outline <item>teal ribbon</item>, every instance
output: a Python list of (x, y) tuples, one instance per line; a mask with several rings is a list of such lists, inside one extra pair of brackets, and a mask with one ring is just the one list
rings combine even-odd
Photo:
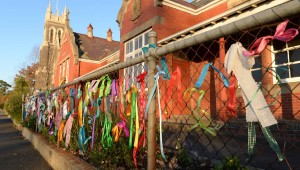
[(216, 71), (218, 72), (221, 77), (223, 81), (225, 87), (228, 88), (229, 86), (229, 82), (227, 78), (222, 74), (220, 70), (219, 70), (215, 67), (214, 67), (212, 63), (207, 63), (209, 64), (206, 64), (203, 68), (199, 78), (197, 81), (195, 86), (198, 88), (200, 88), (201, 87), (206, 76), (208, 71), (209, 66), (210, 66)]
[(85, 149), (84, 144), (84, 142), (86, 138), (85, 136), (84, 125), (82, 125), (79, 130), (78, 137), (78, 142), (79, 148), (82, 153), (84, 153)]
[(162, 71), (166, 74), (163, 74), (163, 78), (166, 80), (170, 80), (171, 78), (168, 68), (167, 61), (165, 57), (162, 57), (160, 63), (161, 61), (162, 70), (160, 71)]
[(77, 94), (76, 98), (78, 99), (82, 96), (81, 85), (79, 85)]
[(71, 111), (73, 111), (75, 106), (75, 90), (76, 89), (72, 88), (70, 90), (70, 96), (69, 94), (71, 101)]
[(142, 50), (144, 54), (148, 53), (149, 49), (152, 48), (156, 48), (157, 47), (156, 44), (149, 44), (148, 47), (142, 47)]

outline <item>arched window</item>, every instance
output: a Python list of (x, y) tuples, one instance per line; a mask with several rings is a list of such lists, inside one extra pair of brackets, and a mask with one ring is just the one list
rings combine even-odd
[(53, 40), (54, 36), (53, 38), (54, 33), (53, 29), (50, 29), (50, 42), (52, 45), (53, 42)]
[(60, 47), (61, 44), (61, 30), (59, 30), (58, 33), (58, 43)]

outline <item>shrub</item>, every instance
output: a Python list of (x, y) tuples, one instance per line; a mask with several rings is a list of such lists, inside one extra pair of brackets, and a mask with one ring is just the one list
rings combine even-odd
[(15, 121), (19, 123), (21, 122), (22, 110), (22, 96), (17, 94), (12, 93), (8, 98), (6, 102), (4, 107), (6, 111), (7, 111), (9, 115), (10, 114)]

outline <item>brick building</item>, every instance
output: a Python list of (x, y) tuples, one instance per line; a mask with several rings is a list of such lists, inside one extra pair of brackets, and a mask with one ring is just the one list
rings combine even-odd
[(73, 31), (69, 23), (69, 11), (66, 7), (61, 16), (56, 11), (56, 14), (52, 14), (51, 9), (51, 4), (49, 4), (46, 13), (44, 31), (44, 40), (40, 50), (40, 67), (37, 73), (36, 89), (40, 89), (44, 90), (59, 86), (60, 84), (69, 82), (99, 68), (104, 68), (116, 63), (119, 61), (119, 42), (112, 39), (112, 33), (111, 29), (108, 29), (106, 38), (95, 37), (93, 34), (93, 27), (90, 23), (87, 28), (87, 34), (77, 33)]
[[(119, 12), (117, 19), (120, 29), (120, 60), (125, 61), (142, 55), (141, 48), (148, 44), (148, 34), (151, 30), (156, 32), (158, 37), (158, 45), (161, 46), (189, 37), (204, 29), (233, 17), (237, 17), (240, 15), (247, 15), (247, 11), (252, 11), (259, 6), (269, 5), (270, 1), (260, 0), (253, 1), (239, 0), (216, 0), (212, 1), (204, 0), (197, 0), (190, 2), (179, 0), (151, 0), (147, 1), (131, 0), (128, 1), (124, 0)], [(271, 96), (281, 89), (281, 96), (277, 96), (278, 103), (270, 107), (277, 119), (300, 119), (299, 99), (300, 95), (298, 85), (300, 75), (299, 40), (299, 36), (289, 44), (270, 44), (260, 55), (256, 57), (256, 64), (252, 70), (253, 75), (255, 80), (263, 84), (264, 93), (267, 99), (268, 103), (272, 103)], [(245, 47), (248, 49), (253, 41), (263, 35), (269, 35), (270, 30), (266, 29), (256, 29), (247, 31), (248, 35), (241, 34), (238, 38), (226, 37), (210, 42), (166, 55), (168, 63), (171, 74), (178, 66), (182, 72), (182, 82), (185, 90), (190, 87), (193, 87), (199, 76), (204, 65), (209, 62), (214, 62), (215, 66), (225, 73), (225, 70), (223, 66), (225, 54), (229, 47), (238, 40), (242, 42)], [(228, 100), (227, 91), (217, 75), (210, 69), (210, 74), (206, 77), (205, 82), (201, 88), (206, 91), (205, 98), (201, 103), (202, 108), (209, 111), (212, 117), (218, 116), (219, 118), (227, 120), (230, 113), (225, 106)], [(178, 105), (176, 90), (173, 90), (172, 98), (163, 111), (174, 115), (191, 114), (190, 106), (194, 107), (196, 104), (195, 99), (199, 96), (194, 96), (194, 100), (184, 97), (185, 104)], [(135, 83), (135, 77), (146, 69), (146, 65), (142, 64), (131, 68), (126, 71), (131, 78), (131, 83)], [(270, 67), (274, 68), (282, 80), (283, 84), (280, 88), (276, 81), (276, 77), (271, 73), (265, 71)], [(162, 89), (163, 96), (168, 86), (168, 82), (163, 82)], [(299, 19), (295, 18), (291, 18), (293, 23), (299, 23)], [(244, 116), (244, 109), (239, 109), (239, 115)], [(269, 27), (274, 31), (277, 23), (270, 23), (275, 26)], [(283, 55), (286, 59), (276, 59)], [(238, 108), (243, 108), (243, 103), (239, 104)], [(279, 3), (284, 3), (277, 1), (272, 3)], [(276, 46), (281, 46), (276, 49)]]

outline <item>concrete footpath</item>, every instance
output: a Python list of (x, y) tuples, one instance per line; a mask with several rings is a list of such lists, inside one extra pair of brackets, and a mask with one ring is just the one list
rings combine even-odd
[[(0, 110), (0, 169), (30, 169), (34, 169), (45, 170), (49, 169), (62, 170), (82, 170), (97, 169), (76, 156), (69, 154), (53, 145), (48, 142), (45, 138), (38, 134), (33, 133), (27, 128), (22, 127), (19, 125), (15, 124), (16, 128), (20, 131), (14, 130), (12, 120), (5, 115), (4, 111)], [(23, 152), (25, 145), (27, 149)], [(14, 156), (18, 156), (18, 158), (13, 159)]]
[(18, 170), (22, 169), (27, 170), (48, 170), (52, 169), (50, 165), (43, 158), (38, 151), (36, 151), (28, 140), (25, 140), (21, 133), (14, 128), (12, 120), (5, 115), (4, 111), (0, 110), (0, 169), (5, 170)]

